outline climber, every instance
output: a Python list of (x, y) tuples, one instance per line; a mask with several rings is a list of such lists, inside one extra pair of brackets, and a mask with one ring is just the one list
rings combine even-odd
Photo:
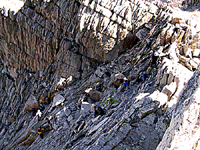
[(146, 78), (146, 74), (142, 75), (141, 80), (143, 84)]
[(45, 108), (43, 104), (40, 104), (40, 111), (43, 111)]
[(161, 64), (162, 59), (161, 61), (161, 56), (162, 55), (158, 54), (158, 52), (153, 52), (152, 57), (152, 65), (155, 66), (157, 66), (160, 62)]
[(38, 129), (38, 133), (43, 140), (43, 134), (44, 128), (40, 127)]
[(145, 74), (141, 72), (137, 80), (135, 81), (139, 83), (140, 82), (144, 83), (144, 82), (146, 79), (146, 74)]
[(124, 78), (124, 82), (123, 83), (124, 87), (127, 87), (127, 90), (129, 88), (128, 81), (128, 80), (125, 76)]
[(104, 115), (104, 110), (99, 106), (94, 106), (94, 117), (96, 117), (100, 115)]
[(37, 109), (33, 108), (30, 110), (32, 111), (32, 115), (35, 116), (36, 114), (36, 110)]
[(158, 57), (156, 52), (153, 52), (152, 57), (152, 64), (156, 65)]
[(117, 99), (116, 101), (112, 96), (111, 98), (107, 98), (106, 103), (107, 105), (108, 101), (111, 105), (112, 104), (115, 102), (120, 103)]
[(38, 116), (38, 121), (40, 121), (42, 116), (42, 113), (39, 109), (36, 114), (37, 118)]

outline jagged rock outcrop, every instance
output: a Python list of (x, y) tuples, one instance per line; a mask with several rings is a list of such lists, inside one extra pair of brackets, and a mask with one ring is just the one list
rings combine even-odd
[[(180, 18), (173, 9), (162, 3), (150, 3), (145, 1), (125, 0), (110, 1), (86, 0), (71, 1), (61, 0), (44, 1), (28, 0), (25, 4), (18, 12), (15, 16), (12, 11), (6, 11), (0, 16), (1, 38), (1, 57), (4, 61), (0, 65), (0, 109), (0, 149), (79, 149), (83, 150), (104, 149), (164, 149), (168, 147), (175, 148), (185, 131), (192, 131), (185, 136), (195, 135), (189, 140), (194, 150), (198, 145), (199, 139), (197, 131), (194, 135), (195, 128), (198, 128), (198, 115), (193, 117), (192, 113), (198, 114), (198, 101), (194, 101), (195, 95), (190, 98), (190, 90), (198, 92), (199, 74), (199, 31), (199, 24), (187, 18)], [(105, 115), (94, 116), (94, 105), (102, 106)], [(31, 111), (31, 107), (40, 108), (42, 113), (41, 118)], [(45, 128), (43, 140), (38, 134), (37, 130), (41, 126)], [(123, 77), (129, 80), (129, 89), (123, 86)], [(107, 98), (112, 97), (119, 102), (106, 103)], [(37, 40), (21, 40), (25, 38), (33, 37)], [(180, 127), (180, 132), (176, 135), (172, 134)], [(14, 37), (16, 31), (21, 33), (19, 37)], [(33, 65), (27, 63), (30, 59), (34, 60)], [(196, 119), (193, 124), (186, 119)], [(182, 113), (187, 108), (188, 116)], [(182, 117), (186, 120), (180, 125)], [(44, 51), (40, 46), (46, 46)], [(14, 50), (19, 49), (19, 54)], [(9, 30), (14, 26), (15, 30)], [(14, 62), (19, 63), (15, 67)], [(41, 110), (41, 104), (45, 108)], [(28, 49), (32, 47), (35, 51)]]
[(174, 110), (170, 124), (170, 125), (166, 131), (161, 142), (158, 146), (157, 149), (183, 149), (199, 149), (199, 137), (200, 139), (199, 132), (199, 104), (200, 74), (200, 66), (186, 85), (180, 95), (178, 99), (178, 102)]
[[(24, 67), (35, 71), (39, 69), (44, 69), (48, 64), (59, 60), (58, 65), (58, 69), (62, 70), (62, 75), (65, 76), (69, 74), (79, 77), (83, 74), (82, 78), (95, 67), (89, 59), (106, 62), (118, 57), (118, 55), (128, 48), (130, 48), (145, 37), (156, 23), (149, 23), (153, 20), (157, 22), (167, 17), (164, 12), (168, 12), (169, 10), (161, 11), (166, 7), (155, 3), (152, 3), (140, 1), (123, 1), (119, 0), (106, 2), (85, 0), (75, 1), (64, 1), (60, 0), (50, 1), (44, 1), (26, 0), (25, 2), (19, 1), (18, 5), (16, 1), (9, 5), (8, 2), (4, 2), (5, 4), (1, 11), (2, 13), (0, 17), (1, 37), (4, 49), (2, 57), (3, 61), (9, 60), (10, 68), (13, 72), (13, 67), (19, 69)], [(177, 30), (172, 39), (171, 38), (173, 31), (177, 28), (174, 26), (168, 25), (160, 36), (162, 40), (161, 45), (165, 44), (176, 39), (181, 40), (189, 29), (185, 26), (183, 30)], [(163, 37), (166, 35), (166, 42)], [(198, 3), (192, 1), (191, 4)], [(175, 22), (171, 21), (174, 24), (178, 24)], [(67, 59), (62, 58), (63, 56)]]

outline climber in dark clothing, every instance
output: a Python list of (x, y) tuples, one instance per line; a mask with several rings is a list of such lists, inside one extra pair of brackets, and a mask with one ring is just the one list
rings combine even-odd
[(38, 111), (34, 108), (32, 108), (31, 111), (32, 111), (32, 115), (35, 116), (37, 112)]
[(124, 82), (123, 83), (124, 87), (127, 87), (127, 90), (129, 88), (128, 79), (126, 78), (124, 78)]
[(152, 55), (152, 64), (156, 65), (157, 63), (158, 57), (160, 56), (156, 56), (154, 52)]
[(40, 127), (38, 129), (38, 133), (43, 140), (43, 134), (44, 128)]
[(144, 82), (146, 78), (146, 74), (144, 74), (141, 78), (142, 83), (144, 83)]
[(40, 104), (40, 111), (43, 111), (45, 108), (43, 104)]
[(158, 53), (154, 52), (153, 51), (152, 58), (152, 65), (155, 66), (156, 66), (162, 62), (161, 57)]
[(139, 83), (141, 82), (144, 83), (146, 79), (147, 75), (142, 73), (141, 73), (139, 77), (136, 81)]
[(94, 117), (97, 117), (99, 115), (104, 115), (104, 110), (99, 106), (94, 106)]

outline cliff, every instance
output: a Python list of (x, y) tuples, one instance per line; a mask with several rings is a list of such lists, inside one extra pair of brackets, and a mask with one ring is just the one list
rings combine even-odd
[[(3, 1), (0, 18), (0, 48), (1, 52), (0, 77), (0, 149), (88, 149), (116, 149), (178, 149), (186, 146), (185, 140), (189, 141), (188, 149), (198, 149), (199, 136), (198, 132), (199, 126), (199, 110), (198, 103), (200, 48), (199, 1), (169, 1), (165, 3), (161, 1), (113, 0), (104, 1), (96, 0), (46, 0), (42, 1), (32, 0), (21, 1)], [(105, 115), (94, 116), (94, 105), (103, 107)], [(38, 134), (37, 130), (41, 126), (46, 128), (42, 139)], [(40, 110), (42, 105), (45, 109), (41, 111), (42, 115), (38, 118), (33, 109)], [(128, 80), (129, 87), (125, 88), (122, 81), (125, 76)], [(113, 103), (106, 100), (111, 97), (118, 101)]]

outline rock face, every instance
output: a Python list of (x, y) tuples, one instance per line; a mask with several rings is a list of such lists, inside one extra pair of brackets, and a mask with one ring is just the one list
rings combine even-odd
[(25, 102), (24, 112), (29, 111), (33, 108), (37, 108), (35, 109), (39, 108), (39, 105), (35, 97), (31, 95), (28, 99), (26, 103)]
[[(140, 1), (120, 1), (122, 0), (104, 2), (98, 1), (81, 0), (79, 1), (72, 0), (65, 1), (61, 0), (47, 1), (32, 1), (28, 0), (24, 2), (19, 0), (19, 2), (5, 3), (0, 15), (1, 40), (4, 50), (2, 57), (1, 57), (3, 61), (9, 60), (10, 66), (10, 70), (16, 69), (27, 68), (36, 71), (39, 69), (43, 69), (50, 63), (58, 61), (58, 69), (62, 71), (62, 76), (66, 76), (69, 74), (84, 77), (94, 66), (90, 59), (97, 61), (104, 62), (111, 61), (128, 48), (130, 48), (135, 45), (138, 41), (143, 39), (148, 34), (150, 34), (155, 24), (153, 21), (159, 20), (163, 17), (167, 18), (161, 10), (159, 4)], [(187, 32), (184, 26), (184, 30), (177, 31), (177, 35), (173, 34), (174, 27), (170, 25), (166, 27), (161, 36), (161, 44), (166, 44), (172, 40), (177, 38), (181, 40)], [(190, 1), (184, 3), (184, 5), (194, 4), (199, 1), (189, 2)], [(173, 25), (177, 23), (172, 21)], [(146, 25), (146, 29), (142, 27)], [(163, 37), (167, 35), (165, 40)], [(174, 35), (172, 39), (170, 37)]]
[(186, 85), (181, 93), (181, 94), (178, 99), (178, 102), (176, 106), (175, 110), (172, 115), (172, 119), (170, 125), (166, 131), (161, 142), (160, 143), (157, 148), (158, 150), (167, 148), (170, 149), (183, 149), (181, 148), (188, 149), (199, 149), (199, 113), (199, 103), (200, 77), (200, 66)]
[[(191, 19), (178, 15), (186, 12), (180, 13), (163, 3), (133, 0), (114, 0), (110, 1), (90, 0), (28, 0), (24, 2), (19, 0), (19, 4), (15, 2), (9, 5), (4, 1), (5, 7), (1, 10), (0, 21), (0, 54), (1, 58), (0, 65), (0, 149), (56, 149), (91, 150), (96, 149), (100, 150), (139, 149), (178, 149), (184, 147), (191, 149), (199, 149), (199, 110), (198, 103), (200, 63), (199, 48), (199, 34), (198, 11), (190, 15)], [(94, 105), (100, 106), (104, 113), (94, 117)], [(37, 131), (38, 127), (44, 127), (43, 138), (38, 135)], [(40, 119), (32, 112), (32, 108), (40, 110), (41, 114)], [(189, 4), (195, 5), (197, 1), (184, 1), (183, 5), (189, 8)], [(106, 103), (107, 98), (115, 98), (118, 103)], [(123, 82), (124, 77), (128, 79), (129, 88), (124, 87)], [(19, 10), (13, 9), (12, 4), (19, 7)], [(183, 143), (186, 139), (190, 143)], [(169, 6), (175, 4), (171, 2)]]

